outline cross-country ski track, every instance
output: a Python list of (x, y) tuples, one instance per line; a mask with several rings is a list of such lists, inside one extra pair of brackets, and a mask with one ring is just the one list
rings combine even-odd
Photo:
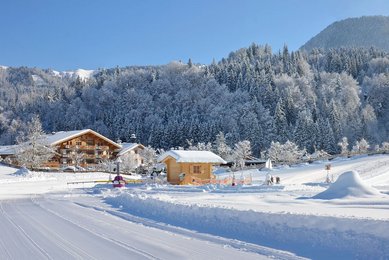
[[(28, 199), (0, 200), (0, 229), (2, 234), (0, 241), (0, 259), (7, 259), (238, 259), (264, 259), (272, 255), (279, 259), (294, 259), (299, 257), (281, 251), (263, 248), (248, 244), (246, 248), (240, 244), (240, 249), (234, 248), (235, 241), (206, 235), (202, 236), (193, 231), (173, 228), (164, 228), (163, 224), (157, 225), (145, 219), (131, 221), (120, 216), (120, 212), (110, 212), (105, 208), (91, 207), (75, 203), (70, 200), (58, 200), (54, 198), (32, 197)], [(264, 254), (258, 254), (262, 250)]]

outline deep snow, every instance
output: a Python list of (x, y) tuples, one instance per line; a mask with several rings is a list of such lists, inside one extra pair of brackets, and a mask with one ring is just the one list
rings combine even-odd
[[(31, 200), (47, 208), (73, 222), (78, 218), (70, 213), (80, 207), (87, 211), (78, 210), (97, 220), (92, 230), (97, 230), (101, 227), (106, 232), (107, 219), (101, 219), (99, 214), (122, 219), (121, 221), (140, 224), (177, 235), (182, 234), (190, 249), (183, 258), (190, 258), (193, 250), (193, 258), (199, 259), (192, 240), (207, 241), (233, 249), (234, 254), (245, 251), (260, 257), (267, 256), (279, 259), (292, 259), (298, 256), (316, 259), (389, 259), (389, 155), (379, 155), (375, 156), (362, 156), (349, 159), (340, 158), (329, 162), (318, 162), (308, 165), (304, 164), (291, 167), (275, 167), (270, 174), (281, 177), (281, 184), (268, 186), (263, 184), (268, 171), (249, 170), (235, 173), (236, 178), (252, 175), (254, 185), (230, 186), (207, 185), (203, 186), (177, 186), (156, 184), (130, 185), (124, 189), (112, 189), (110, 185), (94, 183), (66, 185), (70, 181), (108, 179), (107, 173), (38, 173), (32, 172), (25, 175), (14, 175), (15, 169), (0, 166), (0, 202), (5, 201), (5, 207), (10, 209), (9, 200), (17, 198), (38, 198)], [(330, 200), (325, 199), (312, 199), (312, 197), (328, 190), (332, 194), (345, 190), (341, 187), (346, 187), (347, 196), (339, 195)], [(329, 163), (332, 165), (331, 172), (338, 181), (330, 185), (325, 183), (327, 173), (324, 166)], [(144, 247), (145, 252), (157, 252), (154, 239), (149, 238), (153, 241)], [(16, 207), (13, 214), (24, 210), (24, 204), (29, 208), (29, 201)], [(220, 258), (228, 258), (230, 253), (217, 249)], [(225, 178), (232, 173), (219, 170), (218, 178)], [(365, 192), (374, 189), (381, 192), (365, 197)], [(353, 173), (338, 178), (343, 172), (358, 171), (360, 176)], [(180, 249), (174, 248), (171, 253), (173, 259)], [(28, 232), (39, 232), (25, 224)], [(81, 218), (79, 223), (82, 227), (86, 220)], [(149, 232), (139, 228), (138, 233)], [(111, 233), (110, 238), (115, 238), (115, 233)], [(80, 247), (84, 249), (81, 241)]]

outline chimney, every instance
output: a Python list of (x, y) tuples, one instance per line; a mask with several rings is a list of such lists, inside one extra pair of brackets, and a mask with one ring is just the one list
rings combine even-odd
[(119, 144), (123, 143), (122, 142), (121, 138), (120, 140), (119, 138), (116, 142)]
[(132, 143), (136, 143), (136, 135), (135, 134), (131, 134), (130, 138), (130, 142)]

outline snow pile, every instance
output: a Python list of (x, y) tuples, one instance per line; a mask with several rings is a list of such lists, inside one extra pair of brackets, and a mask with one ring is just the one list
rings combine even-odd
[(344, 218), (284, 213), (276, 213), (258, 212), (251, 210), (243, 211), (225, 207), (193, 205), (187, 205), (176, 202), (169, 202), (154, 198), (145, 193), (137, 193), (132, 190), (105, 190), (102, 194), (106, 203), (118, 208), (122, 211), (141, 217), (164, 223), (214, 235), (230, 238), (283, 250), (293, 249), (296, 254), (317, 259), (329, 259), (335, 255), (342, 255), (342, 259), (364, 258), (369, 259), (389, 257), (389, 234), (381, 228), (387, 222), (377, 220), (371, 221), (360, 219)]
[(17, 170), (14, 174), (14, 175), (23, 176), (31, 176), (32, 173), (25, 167), (21, 167), (21, 168)]
[(378, 190), (366, 184), (360, 177), (358, 171), (347, 171), (339, 176), (335, 183), (334, 183), (326, 190), (312, 197), (315, 199), (337, 199), (349, 197), (362, 197), (382, 195)]

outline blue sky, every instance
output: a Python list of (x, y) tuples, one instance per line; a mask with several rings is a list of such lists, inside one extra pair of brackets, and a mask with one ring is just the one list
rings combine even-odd
[(230, 52), (249, 45), (254, 42), (260, 44), (269, 43), (275, 52), (286, 43), (290, 50), (295, 50), (334, 21), (365, 15), (389, 15), (389, 0), (270, 0), (266, 1), (254, 0), (91, 0), (1, 0), (0, 5), (0, 64), (8, 66), (25, 66), (65, 70), (81, 68), (92, 69), (132, 65), (152, 65), (165, 64), (173, 60), (187, 61), (190, 57), (195, 62), (209, 64), (214, 59), (218, 60), (227, 56)]

